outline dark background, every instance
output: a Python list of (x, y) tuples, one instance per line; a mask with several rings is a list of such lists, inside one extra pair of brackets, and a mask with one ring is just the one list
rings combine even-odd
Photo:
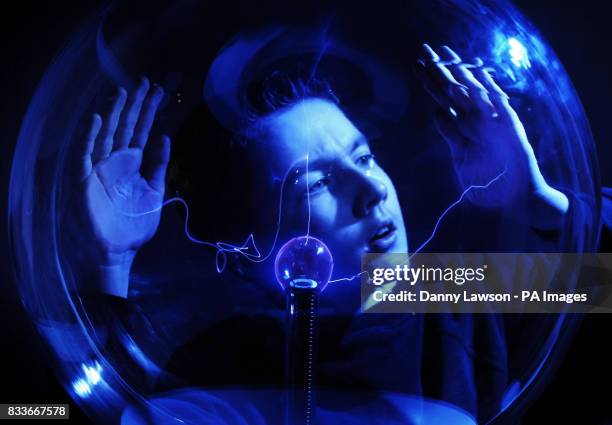
[[(14, 145), (23, 115), (42, 73), (66, 37), (87, 12), (102, 2), (52, 2), (19, 1), (0, 13), (0, 85), (0, 135), (0, 196), (2, 200), (0, 212), (0, 278), (0, 403), (24, 402), (31, 403), (71, 402), (42, 356), (43, 349), (22, 310), (15, 288), (8, 250), (5, 201)], [(556, 51), (571, 77), (585, 107), (598, 148), (603, 183), (612, 187), (612, 167), (607, 166), (612, 158), (612, 128), (610, 124), (610, 100), (612, 96), (612, 32), (606, 3), (594, 0), (572, 1), (530, 0), (515, 0), (517, 4), (536, 25)], [(549, 385), (529, 409), (524, 419), (525, 424), (557, 423), (612, 424), (612, 413), (609, 408), (609, 384), (612, 380), (612, 369), (609, 365), (611, 351), (606, 344), (612, 324), (612, 315), (592, 315), (585, 319)], [(88, 422), (72, 402), (71, 409), (72, 422)]]

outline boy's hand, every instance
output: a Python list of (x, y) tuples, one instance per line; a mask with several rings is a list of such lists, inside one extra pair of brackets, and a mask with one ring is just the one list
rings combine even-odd
[(111, 109), (104, 117), (94, 114), (86, 137), (81, 146), (78, 192), (85, 223), (84, 234), (93, 235), (96, 256), (93, 260), (102, 273), (107, 286), (122, 286), (118, 289), (109, 288), (107, 292), (123, 296), (127, 296), (127, 281), (130, 267), (137, 250), (153, 236), (159, 223), (164, 193), (165, 174), (170, 154), (170, 139), (165, 135), (150, 140), (149, 134), (159, 104), (163, 96), (162, 88), (155, 86), (150, 88), (147, 80), (143, 78), (135, 92), (128, 97), (125, 89), (119, 88)]
[(553, 222), (568, 209), (568, 199), (560, 192), (548, 186), (539, 168), (533, 149), (529, 143), (525, 130), (517, 114), (510, 104), (508, 95), (495, 83), (489, 68), (484, 68), (481, 59), (476, 59), (473, 64), (466, 64), (450, 47), (444, 46), (437, 52), (425, 43), (417, 68), (427, 90), (440, 108), (436, 120), (439, 132), (449, 144), (457, 177), (464, 188), (474, 185), (485, 185), (502, 173), (504, 174), (487, 189), (470, 191), (469, 198), (476, 204), (487, 207), (515, 207), (532, 215), (538, 227), (554, 226)]

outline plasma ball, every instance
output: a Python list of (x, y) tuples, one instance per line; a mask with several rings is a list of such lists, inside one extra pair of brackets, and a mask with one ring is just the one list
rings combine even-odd
[(319, 293), (324, 290), (330, 279), (333, 268), (333, 258), (328, 248), (322, 241), (310, 236), (303, 236), (292, 239), (280, 248), (275, 261), (275, 272), (278, 282), (285, 291), (289, 287), (315, 288)]

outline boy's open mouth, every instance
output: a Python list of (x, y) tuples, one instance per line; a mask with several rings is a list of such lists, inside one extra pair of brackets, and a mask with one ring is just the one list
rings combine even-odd
[(396, 239), (397, 229), (393, 221), (391, 220), (385, 220), (379, 224), (376, 228), (375, 232), (369, 240), (368, 245), (368, 250), (371, 252), (386, 252), (394, 244)]

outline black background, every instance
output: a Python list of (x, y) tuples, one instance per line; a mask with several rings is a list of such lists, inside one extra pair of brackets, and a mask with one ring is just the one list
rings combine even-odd
[[(20, 1), (6, 6), (0, 14), (0, 85), (0, 171), (1, 224), (0, 229), (0, 377), (0, 403), (25, 402), (32, 403), (71, 402), (40, 354), (43, 350), (22, 310), (15, 288), (8, 247), (5, 202), (14, 145), (21, 121), (39, 78), (65, 38), (87, 12), (102, 3), (69, 1), (51, 2)], [(517, 4), (536, 25), (556, 51), (571, 77), (585, 107), (598, 148), (603, 183), (612, 187), (612, 169), (609, 165), (612, 154), (612, 128), (610, 120), (610, 100), (612, 96), (612, 32), (606, 3), (594, 0), (571, 1), (515, 0)], [(612, 380), (612, 368), (609, 363), (612, 352), (607, 343), (612, 322), (612, 316), (599, 315), (586, 318), (550, 384), (528, 410), (523, 423), (528, 424), (556, 423), (595, 424), (612, 423), (612, 412), (609, 408), (609, 384)], [(71, 422), (88, 422), (72, 402)]]

